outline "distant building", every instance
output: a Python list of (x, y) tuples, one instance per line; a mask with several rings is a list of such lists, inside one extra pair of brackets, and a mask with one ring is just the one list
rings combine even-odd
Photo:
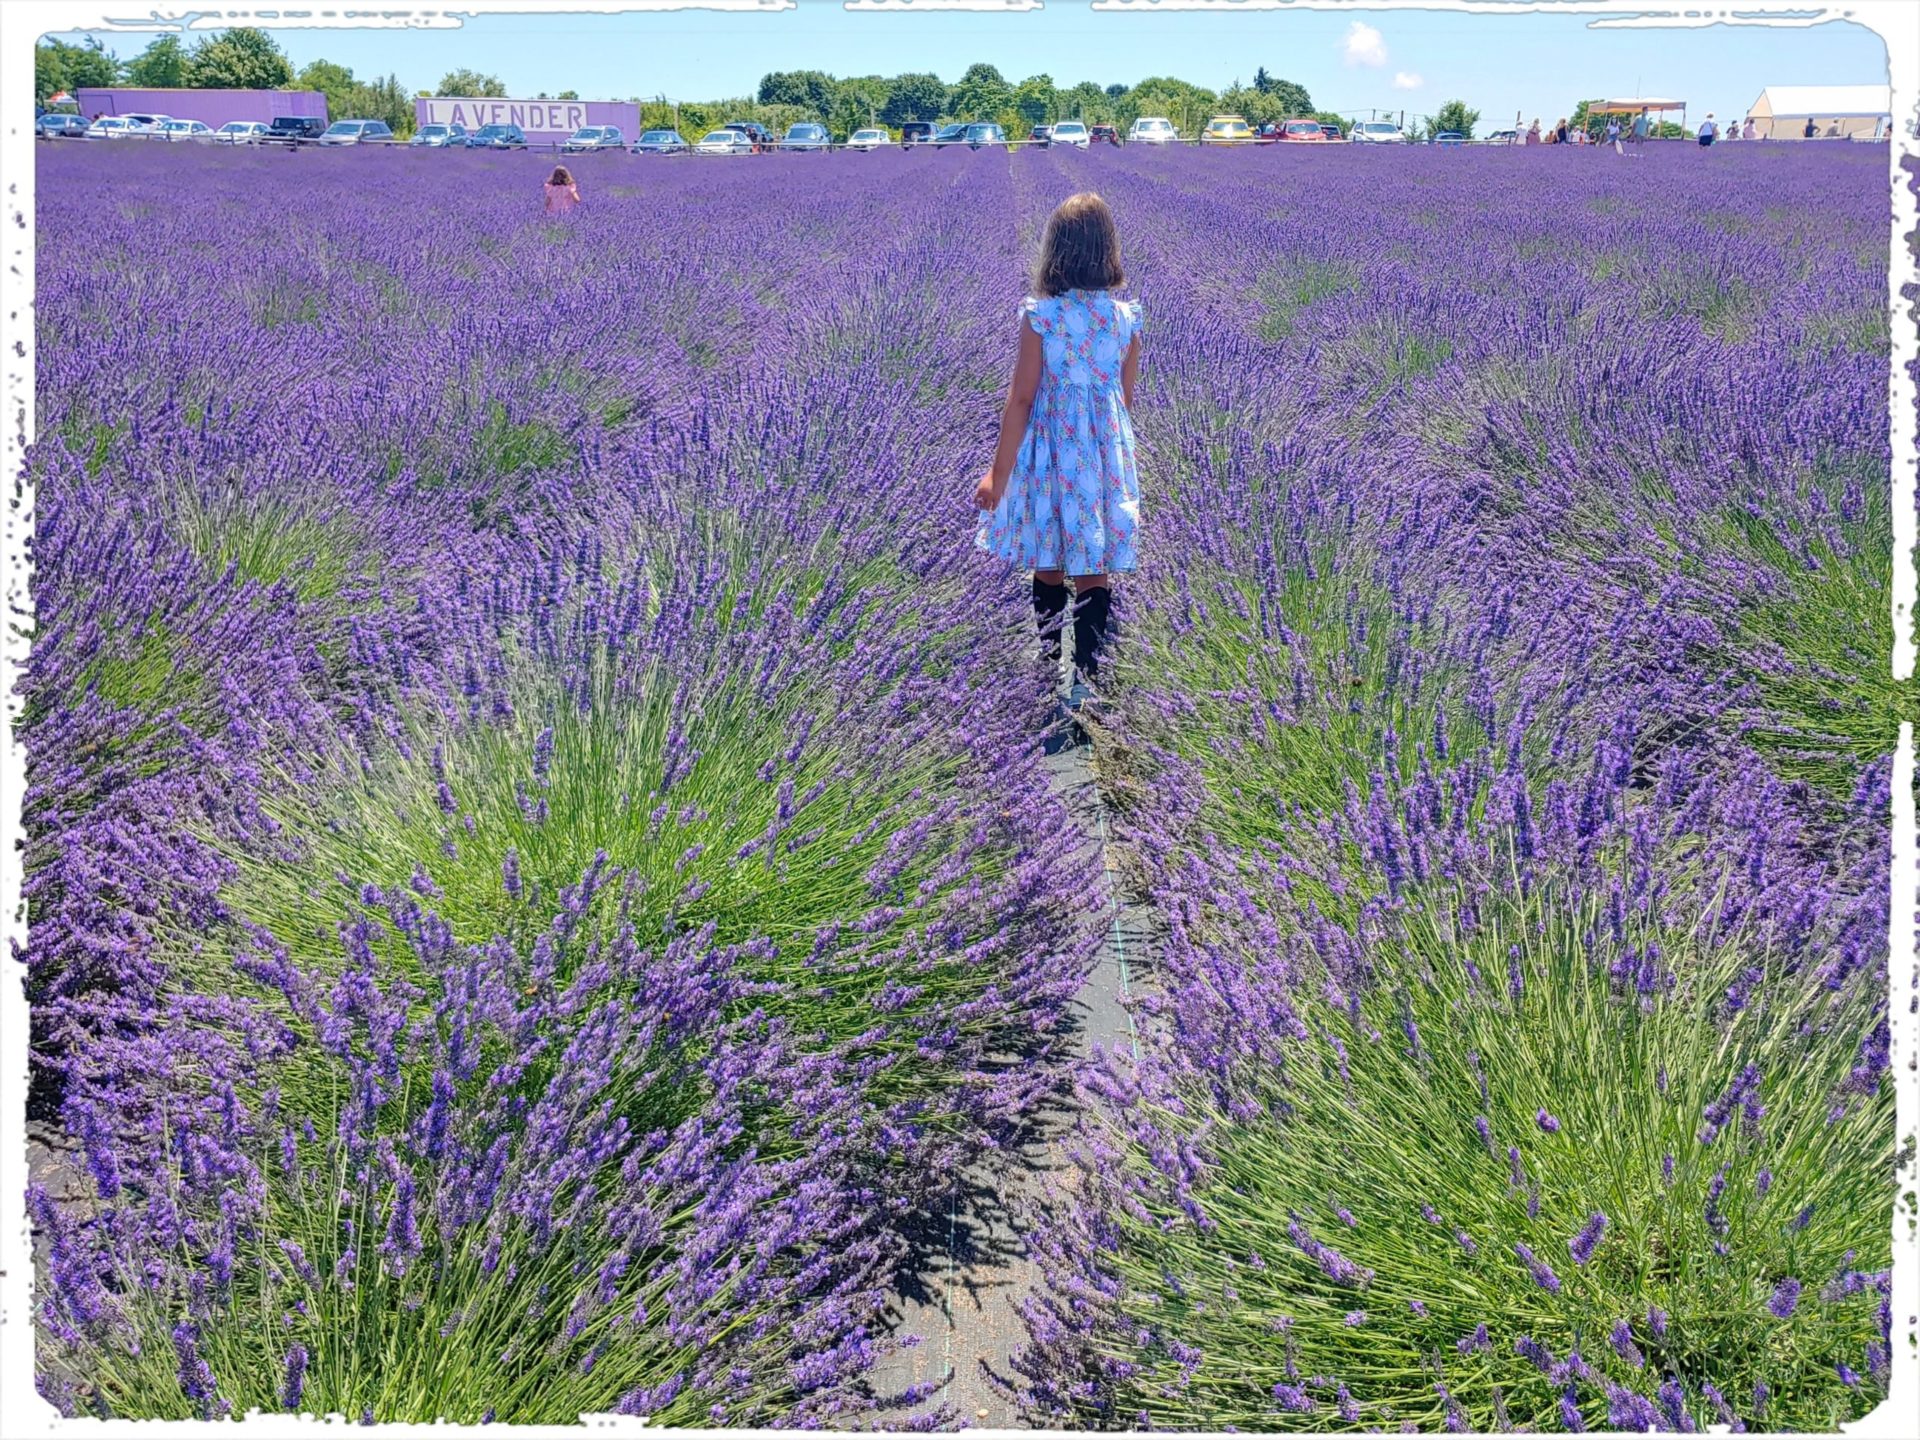
[[(1775, 140), (1881, 138), (1891, 134), (1891, 93), (1888, 85), (1853, 85), (1849, 86), (1771, 86), (1764, 90), (1746, 113), (1755, 123), (1758, 138)], [(1809, 120), (1813, 125), (1813, 136), (1806, 134)]]

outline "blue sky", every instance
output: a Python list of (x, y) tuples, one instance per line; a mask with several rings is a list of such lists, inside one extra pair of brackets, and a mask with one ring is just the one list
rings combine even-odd
[[(818, 68), (839, 75), (931, 70), (951, 82), (974, 60), (994, 64), (1012, 81), (1043, 71), (1063, 87), (1087, 78), (1106, 85), (1166, 73), (1218, 89), (1264, 65), (1274, 75), (1304, 83), (1318, 107), (1349, 112), (1374, 108), (1426, 112), (1455, 97), (1482, 111), (1487, 125), (1538, 116), (1550, 123), (1584, 96), (1667, 95), (1687, 99), (1691, 115), (1741, 113), (1766, 84), (1885, 83), (1886, 47), (1874, 33), (1845, 21), (1794, 29), (1720, 24), (1698, 29), (1593, 29), (1586, 17), (1405, 11), (1093, 13), (1087, 0), (1051, 0), (1037, 13), (850, 13), (828, 0), (804, 0), (796, 10), (775, 13), (671, 12), (603, 16), (558, 13), (473, 16), (459, 30), (275, 30), (296, 66), (319, 57), (343, 63), (362, 76), (395, 72), (407, 89), (432, 88), (447, 69), (465, 67), (499, 75), (515, 98), (572, 89), (587, 99), (663, 95), (680, 100), (747, 95), (768, 69)], [(122, 57), (137, 53), (151, 36), (125, 33), (102, 37)]]

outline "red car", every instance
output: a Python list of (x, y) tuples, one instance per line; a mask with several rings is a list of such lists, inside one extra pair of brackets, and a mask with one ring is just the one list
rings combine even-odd
[(1116, 127), (1111, 125), (1095, 125), (1091, 126), (1090, 143), (1095, 144), (1107, 143), (1117, 147), (1122, 143)]
[(1279, 137), (1282, 142), (1305, 143), (1325, 143), (1327, 138), (1320, 125), (1316, 122), (1308, 120), (1287, 121)]

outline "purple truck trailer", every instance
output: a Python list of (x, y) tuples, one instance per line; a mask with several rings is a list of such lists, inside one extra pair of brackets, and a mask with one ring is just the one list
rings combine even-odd
[(79, 113), (89, 120), (102, 116), (147, 113), (164, 114), (174, 119), (199, 120), (216, 129), (230, 121), (270, 122), (279, 116), (329, 117), (324, 93), (292, 90), (82, 88), (75, 93)]

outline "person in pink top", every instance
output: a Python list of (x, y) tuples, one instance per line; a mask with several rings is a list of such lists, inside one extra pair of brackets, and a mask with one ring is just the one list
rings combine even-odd
[(544, 186), (545, 211), (549, 214), (563, 214), (571, 211), (581, 202), (577, 184), (566, 167), (557, 165)]

